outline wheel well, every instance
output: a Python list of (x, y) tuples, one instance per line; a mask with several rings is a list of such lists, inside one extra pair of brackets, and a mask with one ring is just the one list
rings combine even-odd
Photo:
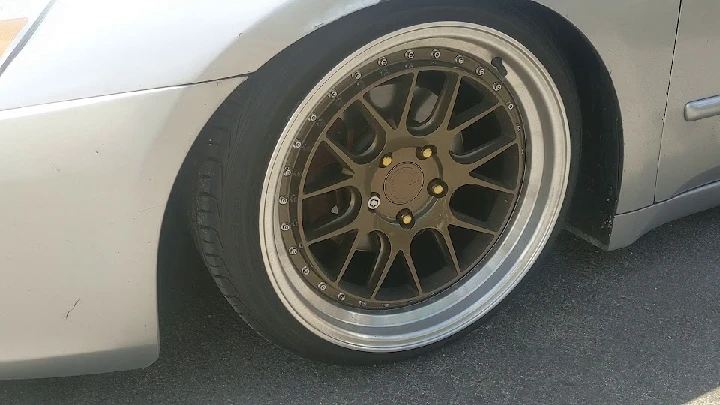
[(623, 156), (623, 140), (621, 111), (613, 83), (605, 64), (593, 46), (581, 31), (556, 12), (531, 0), (514, 0), (519, 10), (530, 17), (550, 35), (554, 41), (562, 50), (573, 73), (580, 100), (583, 125), (582, 134), (582, 149), (577, 183), (569, 211), (568, 225), (570, 229), (584, 238), (602, 247), (609, 244), (613, 220), (617, 208), (621, 179)]
[[(532, 0), (507, 0), (504, 4), (509, 4), (530, 18), (549, 35), (562, 51), (573, 73), (575, 85), (579, 93), (583, 125), (582, 134), (582, 149), (577, 183), (568, 215), (568, 224), (570, 228), (592, 242), (601, 246), (608, 246), (612, 227), (613, 218), (616, 212), (621, 181), (623, 149), (621, 112), (612, 79), (603, 61), (591, 43), (580, 30), (558, 13)], [(182, 211), (186, 211), (184, 201), (187, 197), (187, 183), (194, 166), (192, 149), (183, 163), (169, 200), (180, 206)]]

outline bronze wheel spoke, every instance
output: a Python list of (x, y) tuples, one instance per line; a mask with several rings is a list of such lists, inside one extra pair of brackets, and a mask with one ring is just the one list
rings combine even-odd
[(340, 268), (340, 270), (336, 280), (336, 284), (340, 282), (345, 274), (354, 255), (358, 248), (360, 242), (361, 236), (365, 236), (357, 232), (354, 237), (348, 252)]
[(360, 109), (363, 115), (369, 120), (370, 124), (376, 131), (376, 135), (379, 133), (386, 134), (393, 130), (393, 129), (388, 122), (372, 104), (364, 97), (360, 97), (359, 101)]
[(453, 242), (450, 235), (448, 226), (444, 226), (437, 230), (436, 236), (440, 236), (437, 239), (439, 244), (441, 245), (442, 249), (445, 254), (446, 258), (453, 267), (454, 270), (459, 274), (461, 273), (461, 269), (454, 246)]
[(308, 231), (308, 235), (307, 239), (309, 244), (313, 244), (342, 235), (351, 231), (358, 230), (358, 224), (354, 221), (349, 221), (345, 214), (315, 229)]
[(400, 117), (399, 122), (397, 126), (399, 129), (403, 129), (407, 128), (408, 117), (410, 113), (410, 109), (412, 104), (414, 92), (417, 82), (418, 72), (414, 71), (411, 78), (406, 85), (407, 86), (402, 86), (399, 92), (398, 97), (403, 103)]
[(496, 237), (498, 233), (485, 225), (480, 221), (463, 214), (457, 212), (453, 212), (451, 223), (451, 225), (457, 226), (466, 229), (480, 233), (487, 234)]
[(458, 74), (448, 73), (441, 92), (438, 98), (438, 107), (441, 107), (442, 118), (442, 128), (447, 128), (449, 125), (455, 105), (458, 94), (461, 81), (461, 76)]
[(450, 120), (449, 127), (456, 132), (461, 132), (480, 120), (497, 110), (501, 106), (500, 102), (493, 105), (488, 106), (487, 103), (480, 103), (468, 110), (454, 116)]
[(304, 199), (313, 197), (342, 189), (348, 187), (355, 185), (355, 179), (352, 177), (347, 177), (345, 178), (331, 182), (324, 182), (317, 186), (312, 187), (308, 190), (300, 194), (300, 198)]
[(516, 190), (508, 188), (500, 184), (484, 179), (475, 176), (469, 173), (466, 178), (465, 184), (469, 184), (504, 193), (509, 194), (515, 194)]
[(466, 155), (462, 156), (462, 161), (467, 161), (470, 166), (474, 169), (485, 164), (511, 147), (516, 144), (516, 140), (501, 136), (500, 136), (499, 137), (488, 143), (474, 150)]
[(333, 156), (342, 164), (348, 169), (354, 173), (358, 172), (359, 164), (354, 161), (351, 157), (348, 151), (343, 147), (339, 145), (325, 134), (323, 134), (322, 139), (323, 143), (327, 145), (328, 149)]
[(460, 86), (460, 74), (453, 72), (446, 72), (444, 80), (435, 105), (431, 114), (422, 126), (424, 131), (431, 132), (438, 129), (448, 127)]
[(375, 299), (375, 298), (383, 283), (399, 251), (392, 246), (390, 241), (383, 236), (378, 239), (380, 239), (380, 244), (379, 253), (377, 258), (373, 265), (368, 284), (368, 286), (372, 292), (371, 299)]
[(407, 249), (403, 252), (405, 260), (407, 264), (412, 277), (419, 294), (423, 294), (422, 288), (418, 274), (418, 271), (415, 265), (414, 259), (412, 257), (410, 253), (410, 249)]

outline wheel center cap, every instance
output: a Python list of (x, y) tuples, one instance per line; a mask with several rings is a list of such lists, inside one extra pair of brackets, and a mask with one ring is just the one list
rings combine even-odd
[(410, 202), (418, 196), (423, 189), (424, 181), (424, 174), (420, 166), (412, 162), (404, 162), (397, 165), (389, 171), (383, 184), (383, 188), (386, 198), (392, 203), (396, 205), (404, 205)]

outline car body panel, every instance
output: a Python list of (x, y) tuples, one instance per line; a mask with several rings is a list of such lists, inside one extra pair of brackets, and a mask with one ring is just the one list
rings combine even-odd
[(720, 179), (720, 116), (715, 116), (692, 122), (685, 120), (684, 110), (687, 103), (696, 100), (720, 95), (720, 75), (718, 71), (720, 64), (720, 26), (717, 22), (717, 18), (720, 14), (720, 2), (713, 0), (697, 0), (683, 3), (682, 16), (679, 27), (664, 129), (662, 139), (662, 149), (658, 169), (656, 200), (661, 201), (667, 200), (684, 192)]
[(77, 0), (67, 1), (59, 0), (54, 3), (43, 21), (0, 78), (0, 110), (113, 94), (194, 83), (238, 75), (244, 72), (219, 76), (206, 72), (208, 65), (232, 43), (242, 31), (262, 16), (282, 4), (283, 0), (270, 0), (259, 3), (231, 1), (216, 1), (217, 7), (203, 6), (203, 2), (195, 0), (139, 0), (109, 1)]
[(240, 75), (254, 71), (276, 53), (318, 27), (354, 10), (378, 2), (363, 0), (268, 0), (261, 2), (214, 0), (212, 6), (200, 0), (80, 0), (66, 1), (60, 0), (55, 2), (40, 26), (0, 78), (0, 110), (133, 91), (210, 81)]
[(599, 246), (607, 250), (613, 250), (625, 247), (631, 244), (647, 232), (659, 226), (679, 218), (718, 206), (720, 202), (720, 182), (716, 181), (683, 193), (667, 200), (657, 203), (645, 208), (628, 213), (617, 215), (613, 220), (613, 228), (609, 246)]
[[(157, 356), (156, 261), (158, 238), (166, 202), (180, 166), (197, 134), (221, 102), (251, 73), (261, 68), (269, 59), (310, 32), (356, 10), (373, 5), (379, 0), (269, 0), (258, 3), (223, 0), (107, 0), (57, 0), (41, 25), (0, 77), (0, 184), (6, 196), (0, 206), (7, 215), (0, 217), (0, 263), (6, 271), (0, 273), (0, 325), (5, 329), (0, 335), (0, 378), (59, 375), (115, 370), (148, 365)], [(678, 17), (680, 0), (644, 0), (603, 2), (568, 0), (537, 0), (580, 29), (604, 61), (615, 86), (623, 116), (624, 158), (618, 213), (642, 210), (653, 204), (663, 118)], [(639, 224), (655, 224), (672, 215), (658, 211), (654, 214), (618, 216), (612, 233), (626, 242), (634, 236), (626, 232)]]
[[(3, 191), (1, 200), (0, 233), (0, 329), (0, 378), (56, 375), (144, 366), (155, 360), (158, 350), (156, 267), (160, 228), (168, 196), (182, 162), (196, 136), (218, 106), (243, 79), (235, 78), (211, 83), (136, 92), (9, 110), (0, 112), (0, 187)], [(102, 358), (115, 358), (112, 351), (123, 351), (123, 362), (103, 362)]]
[[(376, 4), (380, 0), (270, 0), (258, 3), (215, 0), (212, 7), (197, 0), (166, 0), (149, 2), (142, 0), (110, 1), (77, 0), (57, 2), (26, 46), (0, 78), (0, 110), (10, 108), (116, 93), (215, 80), (256, 71), (273, 56), (312, 31), (354, 11)], [(625, 155), (620, 193), (617, 212), (623, 213), (653, 204), (663, 115), (679, 9), (679, 0), (636, 0), (630, 3), (557, 0), (536, 0), (568, 20), (582, 31), (603, 59), (615, 84), (623, 116), (623, 131), (625, 135)], [(52, 61), (52, 68), (48, 68), (47, 61)]]
[(622, 125), (624, 142), (621, 186), (616, 213), (628, 212), (651, 205), (654, 201), (655, 183), (663, 119), (679, 10), (680, 0), (589, 1), (557, 0), (539, 0), (538, 2), (552, 9), (567, 19), (585, 35), (603, 60), (612, 78), (622, 114)]

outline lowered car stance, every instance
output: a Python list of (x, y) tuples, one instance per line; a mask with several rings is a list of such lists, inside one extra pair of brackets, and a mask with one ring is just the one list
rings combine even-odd
[(59, 376), (146, 367), (160, 356), (157, 304), (157, 259), (165, 209), (176, 198), (202, 259), (227, 301), (250, 326), (272, 343), (302, 356), (331, 363), (364, 364), (398, 360), (434, 350), (462, 336), (487, 319), (528, 274), (559, 231), (565, 229), (606, 251), (626, 247), (655, 226), (720, 204), (720, 24), (720, 2), (709, 0), (566, 1), (562, 0), (266, 0), (261, 2), (204, 0), (6, 0), (0, 8), (0, 378)]

